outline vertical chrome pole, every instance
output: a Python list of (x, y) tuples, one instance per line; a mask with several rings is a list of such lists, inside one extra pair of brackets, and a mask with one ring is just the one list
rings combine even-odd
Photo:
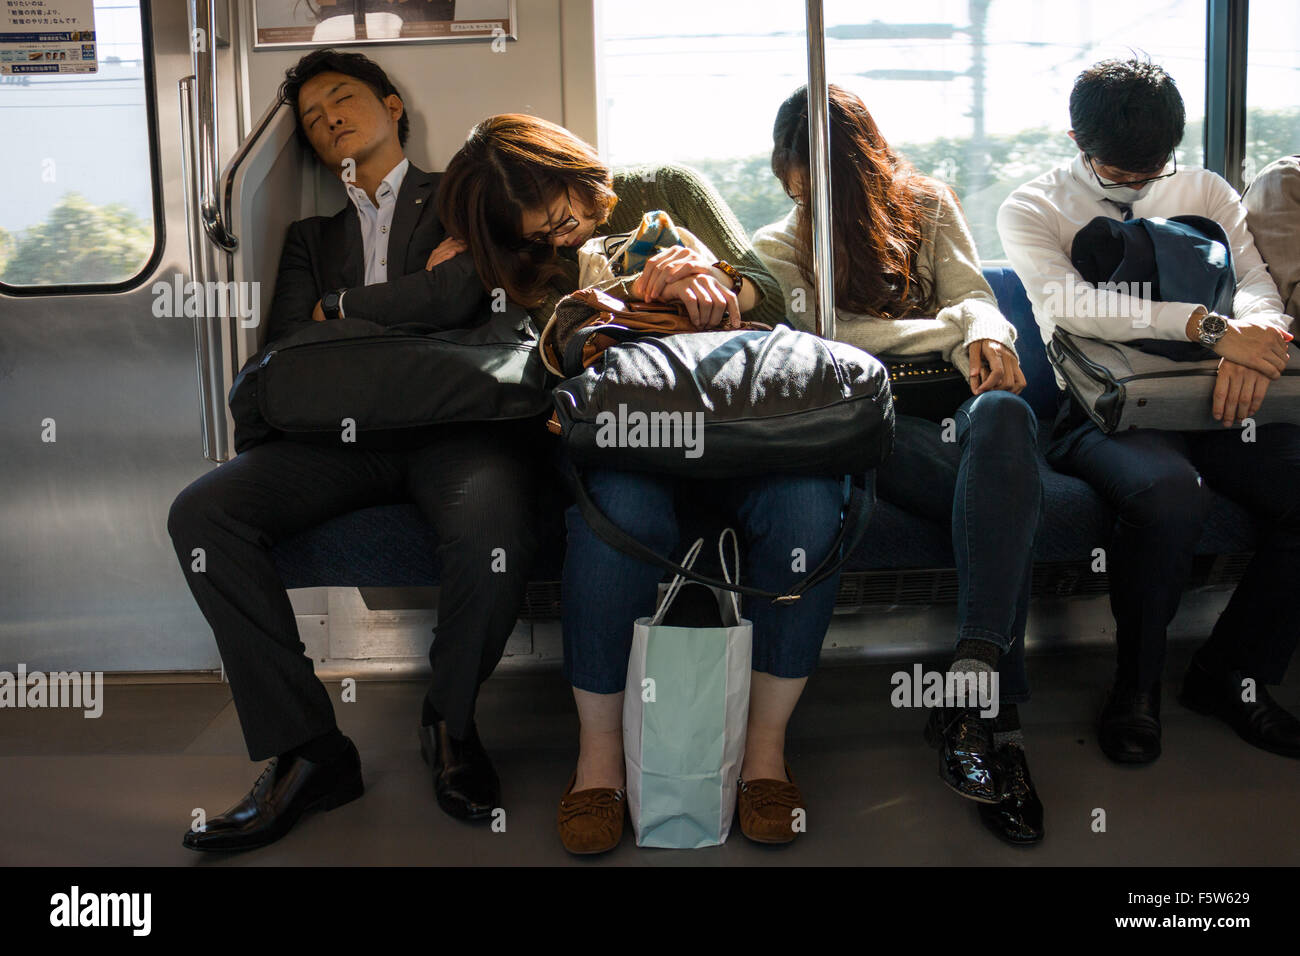
[(834, 283), (833, 250), (831, 228), (831, 184), (829, 150), (829, 106), (825, 64), (823, 8), (822, 0), (806, 0), (807, 21), (809, 138), (813, 259), (818, 311), (816, 328), (819, 335), (832, 340), (835, 336)]

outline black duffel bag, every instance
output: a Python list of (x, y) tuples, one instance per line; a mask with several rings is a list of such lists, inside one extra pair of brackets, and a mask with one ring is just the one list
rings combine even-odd
[(430, 426), (466, 422), (526, 419), (541, 414), (549, 406), (548, 377), (537, 349), (537, 333), (527, 312), (511, 303), (504, 312), (492, 312), (478, 325), (448, 330), (415, 323), (388, 327), (365, 320), (347, 318), (309, 324), (267, 345), (247, 362), (235, 380), (229, 395), (237, 453), (276, 437), (335, 442), (344, 434), (345, 418), (353, 423), (352, 439), (358, 448), (373, 443), (389, 447), (406, 433), (419, 434)]
[(782, 326), (770, 331), (720, 331), (674, 334), (659, 338), (611, 324), (583, 328), (577, 335), (604, 334), (619, 341), (581, 374), (563, 381), (553, 394), (559, 431), (575, 464), (703, 478), (722, 478), (766, 474), (848, 475), (865, 473), (879, 465), (892, 451), (894, 418), (887, 370), (877, 359), (853, 346)]

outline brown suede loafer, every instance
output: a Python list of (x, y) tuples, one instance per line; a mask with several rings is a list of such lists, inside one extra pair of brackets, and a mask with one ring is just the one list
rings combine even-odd
[(613, 849), (622, 841), (626, 803), (624, 789), (594, 788), (574, 792), (573, 787), (576, 781), (576, 770), (559, 805), (557, 827), (563, 845), (570, 853), (582, 855), (603, 853)]
[(739, 780), (738, 813), (741, 832), (749, 839), (759, 843), (780, 844), (792, 842), (797, 834), (795, 827), (795, 811), (804, 808), (802, 795), (792, 776), (788, 764), (784, 767), (789, 782), (772, 779)]

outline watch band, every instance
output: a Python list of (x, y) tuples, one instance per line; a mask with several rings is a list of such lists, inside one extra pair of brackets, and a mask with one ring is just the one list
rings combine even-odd
[(321, 303), (322, 312), (327, 320), (333, 320), (341, 317), (340, 307), (342, 295), (347, 289), (339, 289), (325, 294), (322, 298)]
[[(1208, 348), (1212, 348), (1223, 338), (1227, 331), (1227, 317), (1208, 310), (1198, 321), (1197, 331), (1199, 341)], [(1207, 324), (1217, 327), (1213, 330), (1206, 328)]]

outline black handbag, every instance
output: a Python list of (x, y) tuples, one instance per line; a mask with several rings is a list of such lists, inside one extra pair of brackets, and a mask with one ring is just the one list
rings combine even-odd
[(527, 312), (511, 303), (503, 312), (492, 312), (478, 325), (448, 330), (415, 323), (389, 327), (365, 320), (345, 318), (307, 325), (267, 345), (247, 362), (232, 385), (228, 401), (235, 424), (235, 448), (237, 453), (276, 437), (321, 441), (351, 440), (358, 447), (391, 447), (405, 436), (419, 436), (431, 425), (523, 419), (541, 414), (549, 405), (547, 374), (537, 349), (537, 333)]
[(937, 423), (952, 417), (956, 409), (972, 395), (967, 378), (937, 351), (913, 355), (881, 355), (880, 360), (887, 366), (896, 414), (915, 416)]
[[(722, 478), (763, 474), (847, 475), (865, 473), (880, 464), (893, 449), (894, 417), (885, 368), (878, 360), (855, 347), (785, 327), (769, 330), (716, 331), (649, 337), (643, 332), (609, 324), (585, 327), (573, 336), (606, 335), (618, 341), (580, 374), (561, 382), (553, 394), (559, 431), (575, 464), (703, 478)], [(566, 343), (566, 353), (582, 349), (581, 341)]]

